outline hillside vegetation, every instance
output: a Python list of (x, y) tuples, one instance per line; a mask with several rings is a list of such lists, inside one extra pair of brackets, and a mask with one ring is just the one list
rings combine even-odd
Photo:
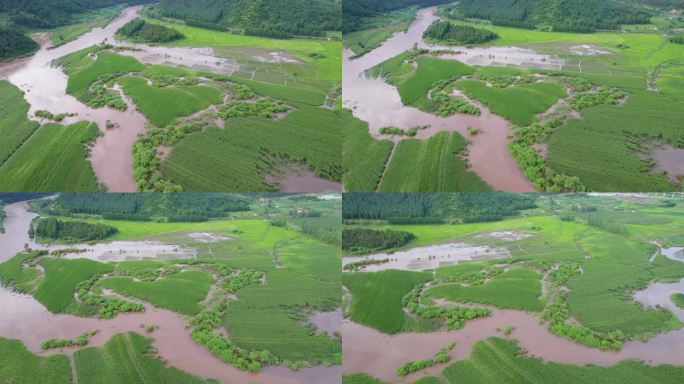
[(487, 19), (496, 24), (523, 27), (533, 27), (537, 25), (549, 28), (555, 31), (584, 32), (593, 32), (597, 30), (618, 29), (620, 24), (645, 24), (649, 22), (650, 16), (648, 12), (641, 8), (622, 2), (614, 0), (469, 0), (463, 0), (451, 8), (452, 15), (471, 18)]
[(162, 0), (154, 12), (161, 16), (181, 19), (192, 25), (211, 29), (224, 30), (252, 35), (285, 38), (296, 36), (325, 36), (326, 31), (341, 30), (340, 13), (341, 9), (340, 2), (333, 0), (316, 0), (312, 1), (298, 0)]
[(0, 27), (0, 61), (28, 54), (33, 52), (38, 48), (38, 44), (30, 38), (18, 31), (10, 28)]

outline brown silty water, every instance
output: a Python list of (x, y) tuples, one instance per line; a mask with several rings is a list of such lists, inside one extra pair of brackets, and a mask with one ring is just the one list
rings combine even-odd
[[(154, 339), (153, 344), (160, 358), (170, 365), (201, 377), (212, 378), (231, 384), (272, 383), (296, 384), (301, 383), (316, 383), (329, 384), (338, 383), (341, 372), (341, 366), (328, 367), (318, 366), (293, 371), (283, 366), (267, 366), (257, 374), (245, 372), (221, 361), (205, 348), (195, 343), (190, 336), (191, 329), (187, 327), (188, 319), (177, 313), (145, 304), (146, 312), (121, 314), (112, 319), (106, 320), (51, 313), (31, 296), (14, 293), (8, 289), (0, 287), (0, 337), (20, 340), (30, 351), (44, 355), (58, 353), (72, 354), (77, 348), (66, 348), (61, 350), (41, 351), (40, 342), (54, 338), (73, 339), (86, 332), (96, 330), (100, 331), (89, 340), (89, 346), (101, 346), (115, 334), (125, 332), (145, 333), (142, 326), (152, 324), (158, 327), (151, 335)], [(38, 215), (28, 211), (26, 201), (5, 206), (5, 234), (0, 234), (0, 262), (4, 262), (23, 249), (26, 242), (33, 248), (42, 248), (30, 240), (28, 233), (31, 220)], [(311, 319), (312, 324), (323, 331), (334, 333), (336, 312), (314, 314)], [(170, 246), (155, 242), (140, 242), (141, 252), (151, 257), (161, 252), (162, 256), (173, 251)], [(107, 245), (87, 245), (92, 249), (84, 255), (90, 258), (101, 259), (101, 252), (94, 251)], [(181, 248), (181, 254), (187, 255), (188, 248)], [(110, 249), (103, 248), (107, 260)], [(126, 242), (126, 247), (131, 247), (134, 242)], [(127, 253), (139, 254), (127, 248)]]

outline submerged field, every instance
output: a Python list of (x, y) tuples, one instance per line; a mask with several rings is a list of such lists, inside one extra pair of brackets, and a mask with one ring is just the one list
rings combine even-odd
[[(549, 195), (537, 197), (536, 208), (524, 211), (520, 217), (466, 224), (391, 224), (377, 220), (368, 222), (367, 228), (408, 232), (416, 237), (400, 249), (415, 252), (389, 252), (388, 258), (369, 256), (379, 262), (343, 274), (343, 282), (350, 295), (345, 313), (350, 321), (392, 336), (372, 336), (398, 347), (404, 338), (414, 345), (420, 345), (422, 336), (410, 332), (425, 332), (425, 340), (436, 351), (464, 332), (481, 335), (488, 320), (505, 325), (509, 315), (511, 324), (519, 323), (507, 310), (526, 312), (531, 324), (540, 323), (543, 330), (517, 332), (515, 327), (496, 328), (500, 335), (520, 340), (539, 360), (520, 350), (513, 341), (494, 339), (476, 341), (472, 348), (456, 346), (458, 361), (429, 372), (441, 372), (442, 379), (449, 383), (502, 381), (525, 382), (530, 378), (539, 383), (571, 370), (575, 381), (589, 383), (609, 377), (616, 382), (631, 382), (633, 372), (646, 372), (656, 382), (676, 382), (682, 378), (681, 366), (659, 365), (662, 359), (650, 360), (653, 350), (660, 354), (669, 349), (654, 339), (666, 333), (681, 334), (682, 319), (669, 310), (678, 303), (678, 297), (665, 290), (648, 297), (658, 303), (636, 298), (653, 283), (678, 283), (684, 276), (684, 261), (664, 255), (668, 252), (653, 245), (674, 238), (684, 227), (681, 203), (652, 195), (632, 199), (628, 196)], [(548, 361), (542, 345), (535, 344), (534, 332), (547, 332), (566, 340), (548, 348), (556, 351), (568, 346), (581, 345), (591, 357), (594, 350), (624, 351), (629, 358), (649, 360), (651, 366), (632, 361), (604, 367), (617, 361), (619, 357), (606, 360), (596, 353), (598, 366), (581, 367)], [(439, 262), (448, 254), (437, 249), (457, 244), (477, 257), (473, 260)], [(365, 371), (358, 359), (354, 362), (355, 371), (345, 370), (345, 383), (373, 382), (369, 376), (351, 374)], [(384, 381), (395, 375), (386, 373), (399, 367), (374, 367), (370, 360), (367, 373), (377, 372)], [(437, 260), (437, 268), (420, 272), (411, 269), (413, 264), (419, 265), (426, 260)], [(446, 222), (460, 222), (459, 217), (446, 214), (440, 218)], [(399, 264), (394, 261), (412, 256), (413, 263)], [(639, 354), (641, 340), (652, 345)], [(512, 371), (499, 369), (502, 365), (519, 367)], [(494, 256), (502, 253), (496, 249), (506, 249), (508, 257)], [(370, 215), (387, 207), (369, 208)], [(362, 220), (353, 223), (354, 228), (365, 225)], [(365, 268), (385, 269), (369, 273)], [(348, 332), (362, 332), (354, 326)], [(438, 338), (429, 335), (442, 330)], [(350, 351), (357, 351), (356, 345), (349, 345)], [(480, 247), (490, 248), (484, 254)], [(589, 356), (582, 361), (593, 362)]]
[[(443, 42), (434, 47), (419, 41), (416, 47), (367, 69), (366, 75), (378, 77), (395, 86), (403, 104), (441, 117), (474, 112), (468, 101), (478, 102), (508, 121), (511, 140), (507, 148), (527, 179), (540, 191), (673, 191), (680, 187), (681, 172), (675, 164), (684, 160), (681, 150), (684, 140), (678, 125), (684, 100), (681, 90), (684, 47), (670, 40), (677, 33), (675, 17), (655, 15), (653, 26), (640, 28), (626, 28), (619, 32), (598, 32), (585, 34), (505, 27), (478, 20), (452, 20), (453, 25), (474, 27), (495, 33), (497, 38), (484, 44), (455, 47)], [(408, 185), (394, 185), (390, 191), (412, 190)], [(396, 162), (399, 168), (410, 166), (407, 161)], [(422, 191), (437, 190), (434, 182)], [(444, 19), (448, 14), (438, 9), (437, 15)], [(371, 33), (374, 29), (365, 29), (353, 34)], [(426, 17), (430, 10), (423, 10), (418, 13)], [(348, 182), (355, 187), (356, 181)]]
[[(46, 382), (67, 383), (71, 365), (80, 381), (99, 381), (109, 369), (122, 377), (106, 379), (110, 382), (139, 381), (135, 377), (168, 382), (199, 382), (204, 381), (173, 367), (174, 355), (169, 366), (150, 354), (158, 345), (138, 333), (156, 338), (155, 327), (168, 327), (161, 334), (159, 356), (162, 360), (172, 344), (167, 332), (175, 332), (180, 346), (188, 342), (205, 350), (213, 364), (227, 364), (244, 371), (257, 372), (270, 366), (286, 366), (293, 370), (321, 365), (330, 366), (341, 364), (341, 345), (338, 333), (322, 331), (308, 319), (313, 312), (329, 313), (340, 307), (340, 256), (337, 244), (339, 233), (339, 199), (321, 200), (314, 196), (286, 196), (262, 203), (255, 198), (234, 197), (249, 202), (250, 207), (212, 219), (165, 222), (158, 215), (155, 222), (107, 219), (93, 215), (86, 220), (55, 216), (84, 230), (88, 224), (105, 224), (118, 229), (116, 235), (97, 244), (77, 244), (53, 248), (51, 252), (28, 249), (0, 265), (0, 280), (4, 286), (32, 296), (50, 312), (102, 319), (117, 324), (132, 316), (162, 309), (170, 310), (182, 325), (177, 330), (169, 330), (170, 324), (141, 324), (137, 333), (109, 335), (104, 322), (98, 331), (105, 333), (107, 344), (102, 347), (78, 348), (71, 363), (60, 355), (27, 358), (21, 365), (10, 354), (0, 357), (6, 367), (0, 374), (11, 382), (27, 382), (32, 369), (46, 369)], [(125, 212), (126, 202), (133, 197), (120, 195), (118, 200), (102, 195), (98, 202), (109, 212)], [(58, 197), (55, 204), (45, 200), (35, 206), (45, 215), (53, 213), (61, 201)], [(191, 210), (200, 212), (203, 204), (221, 203), (210, 197), (202, 202), (198, 198)], [(23, 350), (23, 346), (9, 335), (0, 342), (11, 343), (13, 350)], [(173, 252), (194, 249), (193, 257), (172, 257)], [(248, 218), (227, 218), (245, 211)], [(166, 249), (160, 254), (149, 253), (161, 246)], [(137, 366), (134, 373), (118, 367)], [(133, 242), (134, 249), (124, 248), (124, 242)], [(190, 369), (197, 377), (209, 374)], [(296, 215), (297, 210), (317, 215)], [(105, 247), (100, 251), (85, 249), (98, 246)], [(73, 194), (71, 202), (78, 202), (78, 196)], [(183, 208), (169, 207), (172, 213)], [(87, 197), (91, 204), (98, 199)]]

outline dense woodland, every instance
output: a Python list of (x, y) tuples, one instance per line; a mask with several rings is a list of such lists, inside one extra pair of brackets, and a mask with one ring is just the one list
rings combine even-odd
[(447, 13), (455, 17), (463, 17), (485, 19), (489, 20), (496, 24), (518, 26), (536, 25), (549, 28), (556, 31), (581, 32), (593, 32), (597, 30), (606, 30), (619, 29), (619, 24), (641, 24), (648, 23), (650, 19), (650, 13), (641, 7), (615, 0), (462, 0), (458, 4), (451, 6)]
[(30, 200), (37, 199), (51, 195), (50, 193), (0, 193), (0, 201), (9, 204), (17, 202)]
[(409, 232), (393, 230), (377, 230), (366, 228), (345, 228), (342, 233), (342, 248), (345, 253), (350, 254), (361, 254), (399, 247), (404, 245), (415, 239), (415, 235)]
[(174, 29), (168, 28), (162, 25), (148, 23), (144, 20), (139, 18), (129, 22), (117, 31), (117, 34), (126, 38), (139, 42), (163, 43), (178, 40), (184, 38), (184, 35)]
[(190, 25), (253, 35), (281, 38), (288, 38), (294, 36), (325, 36), (326, 31), (341, 30), (341, 6), (339, 0), (161, 0), (160, 5), (153, 10), (160, 16), (181, 19)]
[(116, 218), (134, 220), (145, 220), (151, 217), (166, 217), (171, 218), (175, 221), (198, 221), (204, 218), (223, 217), (232, 212), (249, 210), (251, 199), (241, 195), (222, 193), (154, 193), (136, 194), (114, 193), (63, 193), (53, 201), (46, 201), (42, 203), (44, 209), (51, 213), (63, 215), (82, 214), (89, 214), (106, 215), (110, 218)]
[(71, 221), (61, 220), (54, 218), (40, 218), (35, 224), (35, 235), (40, 238), (50, 240), (60, 240), (69, 242), (80, 241), (88, 241), (105, 239), (117, 233), (117, 229), (111, 226), (103, 224), (96, 224), (79, 221)]
[(19, 26), (35, 28), (51, 28), (66, 25), (72, 23), (75, 15), (89, 11), (119, 4), (125, 4), (134, 5), (152, 2), (154, 0), (2, 0), (0, 3), (0, 12), (5, 12), (9, 13), (11, 22)]
[(19, 31), (8, 28), (0, 27), (0, 60), (2, 60), (25, 55), (32, 53), (38, 48), (38, 44), (33, 40)]
[(491, 193), (467, 193), (451, 194), (445, 193), (423, 194), (395, 193), (349, 193), (344, 195), (343, 218), (348, 220), (355, 219), (388, 220), (394, 223), (433, 223), (435, 219), (464, 222), (489, 221), (498, 220), (505, 217), (517, 215), (519, 210), (536, 207), (535, 195), (513, 193), (493, 192)]
[(343, 32), (348, 33), (359, 29), (362, 24), (362, 19), (376, 16), (381, 14), (387, 12), (416, 5), (423, 7), (445, 4), (452, 2), (451, 0), (343, 0), (342, 7)]
[(481, 44), (495, 39), (499, 36), (495, 33), (484, 29), (461, 25), (455, 25), (448, 21), (436, 21), (428, 27), (428, 28), (424, 33), (423, 37), (427, 39), (432, 39), (440, 42), (441, 43), (454, 45), (469, 44)]

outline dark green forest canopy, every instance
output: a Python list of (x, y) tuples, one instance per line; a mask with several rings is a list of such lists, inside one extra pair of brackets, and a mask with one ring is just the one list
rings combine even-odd
[(35, 234), (41, 238), (52, 240), (77, 241), (88, 241), (104, 239), (117, 233), (117, 229), (111, 226), (103, 224), (96, 224), (79, 221), (66, 221), (53, 218), (40, 218), (35, 225)]
[[(457, 194), (441, 193), (424, 194), (408, 193), (348, 193), (343, 196), (343, 219), (364, 219), (389, 220), (398, 223), (407, 222), (421, 222), (451, 219), (459, 219), (466, 222), (498, 220), (504, 217), (517, 215), (519, 210), (532, 208), (536, 206), (536, 197), (532, 194), (494, 192), (486, 194), (476, 193), (461, 193)], [(418, 221), (410, 219), (423, 219)], [(409, 220), (399, 220), (403, 218)]]
[(375, 16), (387, 12), (416, 5), (422, 7), (445, 4), (452, 2), (452, 0), (344, 0), (342, 6), (343, 32), (347, 33), (359, 29), (362, 19)]
[(5, 12), (9, 13), (11, 21), (20, 26), (36, 28), (51, 28), (69, 24), (73, 22), (75, 15), (93, 10), (120, 4), (134, 5), (152, 2), (154, 0), (2, 0), (0, 3), (0, 12)]
[(458, 16), (491, 20), (494, 24), (509, 25), (537, 25), (549, 27), (556, 31), (585, 32), (592, 32), (598, 30), (619, 29), (619, 24), (641, 24), (650, 22), (650, 13), (641, 7), (615, 0), (464, 0), (451, 7), (451, 14)]
[(342, 233), (342, 250), (348, 253), (368, 253), (381, 250), (399, 247), (404, 245), (415, 239), (415, 235), (406, 231), (388, 230), (378, 230), (367, 228), (345, 228)]
[(20, 56), (26, 55), (33, 52), (38, 48), (38, 44), (30, 38), (17, 30), (8, 28), (0, 27), (0, 60), (3, 60)]
[(118, 30), (117, 34), (124, 37), (129, 38), (135, 41), (144, 42), (156, 42), (163, 43), (178, 40), (184, 38), (183, 34), (174, 29), (161, 25), (149, 23), (142, 19), (138, 18), (131, 21)]
[(495, 33), (484, 29), (461, 25), (455, 25), (448, 21), (436, 21), (428, 27), (428, 28), (424, 33), (424, 38), (433, 39), (448, 44), (479, 44), (496, 39), (499, 36)]
[(294, 36), (324, 36), (327, 31), (342, 29), (340, 17), (341, 9), (340, 1), (334, 0), (162, 0), (156, 10), (161, 16), (182, 19), (190, 25), (247, 34), (280, 38), (286, 38)]
[(137, 194), (115, 193), (64, 193), (54, 200), (46, 200), (41, 202), (42, 208), (53, 214), (65, 215), (78, 214), (91, 214), (106, 215), (110, 218), (133, 219), (145, 219), (153, 216), (162, 217), (223, 217), (230, 212), (250, 210), (250, 202), (254, 199), (241, 195), (222, 193), (153, 193)]

